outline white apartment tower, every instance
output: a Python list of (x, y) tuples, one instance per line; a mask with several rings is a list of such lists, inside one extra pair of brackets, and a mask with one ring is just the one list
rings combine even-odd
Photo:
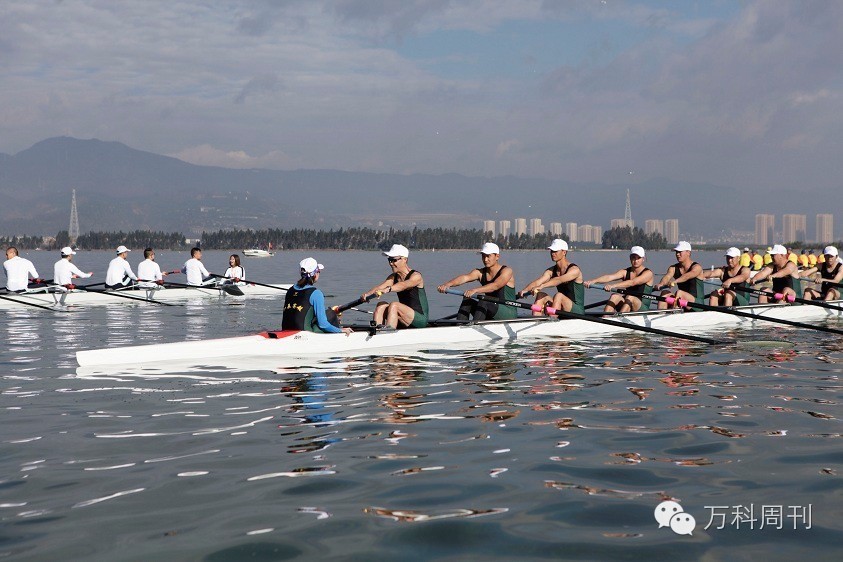
[(800, 241), (804, 241), (807, 239), (806, 232), (806, 215), (792, 214), (784, 214), (782, 224), (782, 234), (783, 242), (787, 244), (793, 242)]
[(578, 235), (578, 227), (577, 223), (570, 222), (565, 224), (565, 233), (569, 241), (573, 242), (577, 242), (579, 240)]
[(645, 222), (645, 234), (658, 234), (664, 236), (664, 227), (665, 229), (664, 221), (659, 219), (647, 219)]
[(563, 232), (562, 222), (552, 222), (549, 227), (551, 235), (558, 237), (562, 236)]
[(517, 236), (526, 235), (527, 231), (527, 222), (525, 218), (516, 218), (514, 222), (514, 234)]
[(493, 239), (496, 235), (495, 220), (484, 220), (483, 225), (483, 229), (484, 235), (490, 232)]
[(532, 218), (529, 222), (529, 234), (535, 236), (535, 235), (544, 234), (545, 230), (543, 225), (541, 219), (537, 218)]
[(664, 236), (669, 244), (677, 244), (679, 241), (679, 223), (678, 219), (666, 219), (664, 222)]
[(499, 236), (506, 238), (510, 235), (511, 229), (511, 222), (508, 220), (500, 220), (498, 224), (498, 232)]
[(775, 216), (770, 214), (755, 214), (755, 244), (765, 246), (772, 243), (774, 239), (775, 221)]
[(833, 214), (816, 214), (816, 242), (820, 244), (828, 244), (834, 241), (833, 226)]

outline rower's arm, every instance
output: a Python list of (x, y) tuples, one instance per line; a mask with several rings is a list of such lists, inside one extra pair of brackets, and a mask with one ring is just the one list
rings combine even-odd
[(340, 333), (344, 330), (335, 326), (328, 321), (325, 308), (324, 294), (319, 290), (315, 290), (310, 294), (309, 301), (312, 307), (319, 328), (325, 332), (332, 333)]
[(657, 287), (662, 287), (667, 286), (674, 280), (673, 273), (674, 269), (672, 265), (664, 275), (656, 286)]
[(443, 284), (438, 286), (437, 289), (440, 292), (444, 292), (449, 288), (456, 286), (462, 285), (469, 282), (479, 280), (481, 276), (479, 269), (474, 269), (469, 273), (458, 276)]
[[(651, 270), (648, 269), (637, 276), (631, 279), (615, 284), (611, 285), (611, 289), (620, 289), (633, 287), (641, 285), (645, 285), (652, 282), (653, 278), (653, 274)], [(625, 273), (625, 270), (620, 270), (624, 273)]]
[(764, 266), (761, 270), (760, 269), (752, 279), (752, 284), (757, 284), (763, 281), (769, 277), (772, 272), (772, 268)]
[(418, 286), (422, 284), (423, 280), (422, 275), (418, 272), (414, 272), (411, 276), (403, 281), (396, 283), (391, 284), (390, 292), (398, 292)]
[(508, 266), (503, 266), (502, 270), (495, 281), (491, 282), (486, 285), (466, 291), (466, 296), (470, 296), (474, 294), (482, 294), (494, 292), (503, 287), (513, 280), (513, 270)]
[(675, 279), (675, 283), (681, 283), (689, 280), (699, 278), (703, 272), (702, 265), (697, 264), (694, 266), (684, 274)]
[(542, 283), (550, 279), (552, 274), (546, 270), (540, 277), (536, 279), (531, 282), (520, 291), (519, 294), (523, 295), (533, 291), (533, 290), (538, 288)]
[(131, 278), (133, 280), (137, 281), (137, 277), (133, 272), (130, 265), (129, 265), (128, 261), (124, 260), (121, 261), (125, 262), (123, 264), (125, 274)]
[(787, 265), (779, 271), (769, 275), (770, 278), (779, 278), (791, 276), (797, 270), (797, 266), (792, 262), (788, 261)]
[(578, 266), (572, 266), (567, 272), (560, 276), (552, 277), (538, 287), (541, 288), (554, 287), (567, 282), (575, 280), (581, 277), (581, 271)]
[[(589, 287), (593, 284), (598, 283), (609, 283), (609, 282), (621, 279), (625, 276), (626, 270), (622, 269), (612, 274), (603, 275), (593, 279), (587, 280), (583, 282), (584, 286)], [(620, 284), (615, 285), (619, 286)]]
[[(817, 274), (819, 271), (817, 267), (811, 267), (803, 270), (801, 276), (803, 278), (811, 277), (813, 275)], [(843, 268), (841, 268), (841, 272), (843, 272)]]
[(709, 279), (713, 278), (722, 279), (724, 270), (721, 268), (716, 268), (711, 270), (703, 271), (703, 279)]
[(385, 279), (385, 281), (373, 287), (361, 295), (362, 298), (366, 298), (370, 295), (378, 293), (383, 293), (388, 287), (393, 286), (392, 274)]

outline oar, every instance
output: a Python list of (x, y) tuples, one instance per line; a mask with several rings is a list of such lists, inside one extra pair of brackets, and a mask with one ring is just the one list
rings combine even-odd
[(148, 298), (132, 296), (120, 293), (119, 290), (108, 290), (110, 291), (96, 289), (94, 290), (75, 286), (74, 289), (81, 289), (83, 292), (95, 294), (99, 294), (132, 300), (140, 302), (145, 302), (165, 306), (181, 306), (177, 304), (167, 303)]
[(838, 287), (843, 287), (843, 283), (839, 283), (828, 280), (823, 279), (815, 280), (811, 278), (801, 277), (800, 280), (807, 281), (819, 284), (827, 284), (831, 286)]
[(47, 310), (54, 312), (71, 312), (65, 309), (60, 309), (43, 305), (22, 301), (12, 298), (5, 296), (0, 295), (0, 299), (12, 302), (23, 305), (28, 306), (39, 308)]
[[(282, 291), (287, 292), (288, 290), (287, 288), (279, 287), (250, 280), (241, 279), (241, 283), (242, 282), (249, 284), (263, 287)], [(212, 277), (227, 279), (226, 277), (219, 275), (215, 274), (211, 274)]]
[[(839, 334), (843, 334), (843, 330), (813, 325), (805, 323), (753, 314), (733, 309), (729, 309), (724, 307), (719, 307), (678, 299), (679, 303), (683, 308), (687, 306), (697, 309), (717, 312), (751, 319), (809, 329), (831, 333)], [(644, 298), (656, 301), (664, 301), (672, 304), (676, 301), (675, 297), (670, 296), (664, 297), (652, 295), (640, 295)], [(624, 294), (625, 289), (614, 289), (614, 291)], [(733, 288), (740, 290), (737, 286)]]
[(584, 306), (584, 310), (587, 310), (600, 307), (600, 306), (604, 306), (610, 301), (607, 299), (605, 300), (604, 300), (589, 304)]
[(178, 288), (191, 288), (196, 289), (207, 288), (218, 289), (222, 290), (228, 294), (234, 296), (244, 296), (243, 291), (235, 285), (223, 284), (199, 286), (165, 281), (163, 285)]
[[(371, 294), (364, 298), (359, 298), (346, 304), (332, 307), (330, 308), (338, 314), (342, 313), (346, 310), (352, 309), (359, 310), (354, 307), (368, 302), (377, 297), (381, 296), (383, 294), (380, 292), (376, 292)], [(361, 311), (364, 312), (369, 312), (367, 311)]]
[(798, 297), (791, 295), (776, 294), (769, 292), (751, 288), (733, 287), (739, 291), (749, 293), (758, 296), (765, 296), (774, 298), (776, 300), (786, 300), (789, 302), (796, 302), (802, 304), (820, 307), (823, 308), (843, 312), (843, 308), (820, 301), (815, 301)]
[[(550, 315), (556, 316), (561, 318), (578, 319), (620, 328), (657, 334), (715, 345), (727, 344), (732, 342), (690, 335), (660, 329), (613, 321), (591, 316), (556, 309), (552, 307), (548, 307), (516, 301), (502, 300), (482, 294), (475, 294), (472, 298), (502, 305), (512, 306), (537, 312), (545, 311)], [(447, 288), (446, 293), (457, 295), (465, 297), (464, 293)]]

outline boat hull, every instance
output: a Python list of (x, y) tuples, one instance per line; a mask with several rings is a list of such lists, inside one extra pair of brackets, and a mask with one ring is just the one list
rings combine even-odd
[(270, 257), (274, 256), (274, 252), (269, 251), (260, 249), (247, 249), (242, 251), (245, 257)]
[[(595, 323), (580, 319), (560, 320), (545, 318), (524, 318), (511, 321), (491, 321), (461, 325), (392, 331), (357, 331), (347, 336), (343, 334), (320, 334), (302, 331), (276, 332), (221, 339), (81, 351), (76, 353), (79, 366), (116, 365), (134, 365), (161, 362), (206, 362), (226, 358), (249, 357), (333, 357), (368, 355), (386, 349), (449, 347), (456, 343), (479, 343), (545, 337), (562, 337), (572, 339), (595, 338), (631, 332), (629, 328)], [(773, 327), (777, 324), (714, 311), (688, 312), (673, 310), (630, 313), (605, 318), (622, 324), (651, 327), (685, 334), (711, 331), (731, 327), (740, 328)], [(769, 304), (740, 307), (741, 311), (762, 317), (803, 322), (816, 322), (840, 318), (843, 312), (806, 305)]]

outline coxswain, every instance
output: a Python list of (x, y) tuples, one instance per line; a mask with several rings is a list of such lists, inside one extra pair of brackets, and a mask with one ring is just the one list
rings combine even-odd
[(141, 281), (139, 285), (144, 288), (156, 288), (163, 285), (163, 277), (171, 272), (162, 272), (159, 265), (155, 260), (155, 253), (153, 249), (149, 247), (144, 250), (144, 260), (138, 264), (138, 276)]
[(719, 279), (721, 283), (721, 288), (711, 292), (709, 296), (709, 306), (723, 306), (744, 305), (748, 304), (748, 292), (738, 290), (746, 287), (752, 271), (746, 266), (742, 265), (742, 258), (740, 250), (736, 247), (730, 247), (726, 252), (725, 256), (726, 266), (703, 272), (706, 279)]
[(76, 265), (72, 263), (72, 256), (77, 253), (70, 247), (65, 247), (61, 249), (61, 258), (54, 265), (54, 270), (53, 283), (58, 286), (73, 289), (73, 279), (78, 278), (90, 278), (93, 274), (93, 272), (84, 273)]
[(201, 262), (202, 252), (200, 248), (195, 247), (190, 250), (191, 258), (187, 260), (181, 270), (187, 277), (187, 284), (193, 286), (201, 286), (214, 279)]
[(35, 284), (42, 282), (32, 262), (27, 259), (20, 257), (17, 248), (13, 247), (9, 247), (6, 251), (6, 260), (3, 265), (6, 278), (6, 289), (10, 292), (20, 293), (25, 292), (28, 288), (30, 277)]
[[(786, 295), (790, 295), (796, 297), (800, 291), (801, 285), (798, 276), (798, 270), (797, 265), (788, 259), (788, 251), (783, 245), (777, 244), (770, 249), (770, 255), (772, 259), (772, 263), (766, 266), (753, 277), (753, 286), (769, 278), (772, 282), (773, 293)], [(758, 299), (758, 303), (768, 303), (769, 297), (765, 295), (760, 295)]]
[[(669, 295), (674, 292), (670, 288), (675, 287), (675, 299), (673, 307), (679, 307), (680, 300), (685, 300), (691, 302), (702, 302), (704, 298), (703, 269), (701, 265), (691, 260), (692, 246), (686, 241), (680, 241), (674, 249), (677, 260), (677, 263), (669, 267), (667, 271), (660, 281), (653, 289), (662, 291), (662, 296)], [(665, 309), (670, 306), (664, 301), (659, 301), (658, 309)]]
[(125, 287), (132, 281), (137, 281), (138, 277), (133, 272), (127, 260), (129, 249), (122, 245), (116, 249), (117, 256), (110, 261), (106, 275), (105, 285), (106, 289), (117, 289)]
[(630, 251), (629, 260), (631, 265), (612, 274), (608, 274), (583, 282), (584, 286), (588, 287), (596, 283), (604, 283), (604, 291), (611, 292), (618, 289), (625, 289), (625, 294), (616, 293), (610, 296), (604, 308), (604, 312), (615, 313), (638, 311), (642, 306), (642, 295), (651, 293), (653, 276), (652, 271), (644, 265), (645, 261), (645, 249), (640, 246), (633, 246)]
[(452, 287), (475, 281), (481, 283), (480, 287), (469, 289), (464, 292), (465, 297), (456, 316), (457, 321), (467, 321), (470, 315), (475, 321), (512, 319), (517, 317), (517, 311), (516, 307), (480, 300), (476, 300), (469, 298), (476, 294), (484, 294), (497, 299), (514, 301), (516, 299), (514, 274), (511, 268), (500, 263), (500, 250), (497, 244), (486, 242), (479, 252), (484, 267), (475, 269), (466, 274), (460, 275), (437, 287), (438, 291), (443, 293)]
[[(554, 239), (548, 249), (554, 265), (547, 269), (537, 278), (524, 287), (518, 294), (518, 299), (531, 292), (535, 297), (535, 304), (543, 307), (547, 305), (557, 309), (578, 314), (584, 314), (584, 301), (583, 278), (580, 268), (567, 260), (568, 244), (564, 239)], [(556, 287), (557, 293), (552, 296), (542, 289)], [(544, 312), (534, 312), (533, 316), (541, 316)]]
[(323, 292), (315, 287), (324, 266), (310, 256), (300, 262), (300, 280), (287, 291), (285, 299), (282, 322), (282, 330), (301, 330), (320, 333), (345, 333), (348, 337), (352, 332), (351, 328), (342, 328), (330, 322), (326, 313), (324, 296)]
[(229, 258), (229, 268), (225, 271), (224, 276), (227, 280), (226, 282), (230, 283), (241, 284), (241, 282), (245, 277), (245, 269), (241, 266), (240, 256), (237, 254), (232, 254)]
[(803, 272), (803, 276), (814, 276), (816, 282), (823, 282), (819, 288), (807, 288), (804, 292), (804, 298), (812, 300), (820, 299), (828, 301), (840, 299), (840, 288), (831, 283), (840, 284), (843, 280), (843, 262), (839, 259), (837, 247), (832, 246), (828, 246), (823, 250), (824, 262)]
[(422, 275), (417, 271), (410, 268), (408, 263), (409, 251), (406, 247), (400, 244), (394, 244), (388, 251), (382, 252), (386, 257), (392, 272), (384, 281), (363, 294), (363, 299), (373, 294), (395, 293), (399, 301), (390, 303), (384, 302), (378, 303), (373, 314), (376, 325), (385, 325), (394, 329), (403, 328), (422, 328), (428, 325), (429, 308)]

